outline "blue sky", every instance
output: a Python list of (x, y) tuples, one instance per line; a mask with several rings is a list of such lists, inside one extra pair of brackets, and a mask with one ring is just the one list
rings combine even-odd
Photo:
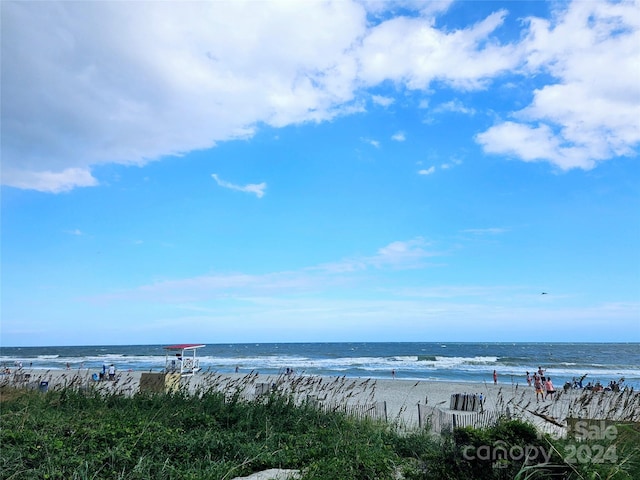
[(344, 2), (2, 2), (2, 147), (1, 345), (40, 345), (337, 341), (640, 341), (640, 9), (637, 2)]

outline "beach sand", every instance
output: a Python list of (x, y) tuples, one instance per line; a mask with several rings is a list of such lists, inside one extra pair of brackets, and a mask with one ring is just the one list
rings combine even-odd
[[(562, 425), (572, 403), (579, 393), (555, 394), (557, 398), (537, 403), (533, 387), (519, 384), (499, 384), (409, 380), (283, 375), (264, 375), (253, 372), (245, 373), (219, 374), (214, 372), (200, 372), (191, 377), (184, 378), (181, 383), (192, 392), (214, 390), (229, 392), (239, 390), (244, 398), (251, 399), (274, 388), (281, 392), (294, 394), (297, 399), (312, 400), (327, 407), (376, 405), (379, 413), (386, 406), (386, 420), (411, 428), (420, 425), (419, 412), (430, 412), (432, 408), (450, 413), (451, 396), (455, 394), (474, 394), (483, 398), (482, 411), (508, 412), (526, 418), (546, 431), (558, 431), (558, 426), (546, 420), (544, 415)], [(20, 381), (29, 386), (42, 389), (41, 382), (47, 382), (46, 389), (56, 389), (68, 386), (99, 389), (105, 392), (119, 392), (125, 394), (133, 394), (139, 391), (140, 381), (144, 371), (118, 371), (117, 382), (92, 380), (97, 372), (86, 369), (65, 370), (51, 370), (23, 369), (22, 373), (26, 374)], [(11, 374), (12, 381), (18, 378)]]

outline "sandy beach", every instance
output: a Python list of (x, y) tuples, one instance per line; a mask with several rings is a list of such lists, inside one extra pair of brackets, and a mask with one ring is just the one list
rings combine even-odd
[[(335, 410), (388, 422), (407, 432), (426, 425), (435, 433), (453, 425), (443, 423), (442, 419), (457, 418), (458, 426), (469, 425), (478, 426), (489, 425), (504, 414), (529, 421), (541, 431), (563, 437), (567, 432), (567, 417), (594, 419), (601, 417), (609, 418), (620, 410), (621, 399), (627, 413), (635, 423), (640, 421), (640, 395), (632, 391), (618, 393), (608, 392), (593, 393), (573, 390), (556, 392), (553, 399), (537, 402), (533, 387), (527, 385), (474, 383), (295, 375), (268, 375), (255, 373), (220, 374), (213, 372), (200, 372), (191, 377), (182, 378), (176, 373), (177, 387), (197, 396), (207, 392), (216, 391), (250, 400), (259, 399), (274, 391), (288, 395), (300, 402), (312, 402), (322, 409)], [(170, 377), (159, 372), (126, 371), (116, 372), (115, 381), (101, 380), (95, 371), (87, 369), (53, 370), (21, 369), (16, 373), (0, 375), (0, 383), (36, 389), (43, 393), (64, 388), (74, 388), (100, 392), (104, 394), (133, 395), (142, 390), (163, 392), (171, 389)], [(299, 470), (271, 469), (234, 480), (292, 479), (297, 477)], [(452, 395), (465, 395), (476, 400), (482, 396), (483, 404), (461, 405), (452, 405)], [(162, 379), (160, 384), (149, 383), (154, 379)]]
[[(499, 384), (407, 380), (285, 375), (263, 375), (255, 372), (247, 373), (224, 374), (201, 372), (191, 377), (182, 378), (181, 385), (193, 393), (210, 390), (222, 391), (229, 393), (238, 391), (245, 399), (252, 399), (273, 389), (294, 395), (298, 400), (311, 400), (327, 408), (338, 408), (375, 407), (377, 418), (381, 418), (383, 411), (387, 420), (411, 428), (419, 426), (425, 414), (433, 413), (433, 409), (447, 413), (467, 413), (451, 409), (451, 396), (457, 394), (470, 394), (482, 399), (482, 406), (476, 406), (475, 411), (506, 413), (528, 419), (545, 431), (563, 434), (561, 426), (581, 392), (557, 392), (552, 399), (537, 403), (533, 387), (519, 384)], [(82, 388), (94, 388), (106, 393), (117, 392), (129, 395), (139, 391), (141, 377), (147, 372), (137, 371), (119, 371), (116, 376), (117, 381), (96, 381), (96, 372), (88, 369), (52, 370), (22, 369), (20, 377), (13, 374), (0, 376), (0, 381), (21, 383), (32, 388), (47, 389), (58, 389), (67, 386)]]

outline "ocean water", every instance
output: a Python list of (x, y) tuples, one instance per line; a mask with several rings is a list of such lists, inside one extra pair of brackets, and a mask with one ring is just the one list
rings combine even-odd
[[(640, 390), (640, 344), (635, 343), (413, 343), (321, 343), (209, 344), (197, 351), (202, 370), (223, 373), (235, 372), (236, 367), (243, 373), (254, 371), (265, 374), (278, 374), (289, 368), (299, 374), (333, 376), (384, 378), (391, 378), (391, 371), (395, 370), (397, 379), (440, 381), (491, 382), (494, 368), (501, 384), (526, 384), (526, 371), (533, 372), (541, 365), (557, 386), (587, 374), (584, 383), (600, 381), (605, 386), (612, 380), (626, 379), (624, 384)], [(113, 364), (120, 370), (161, 371), (165, 365), (166, 354), (165, 345), (131, 345), (122, 346), (0, 347), (0, 365), (13, 369), (20, 362), (24, 368), (54, 369), (59, 370), (84, 368), (98, 372), (104, 363)]]

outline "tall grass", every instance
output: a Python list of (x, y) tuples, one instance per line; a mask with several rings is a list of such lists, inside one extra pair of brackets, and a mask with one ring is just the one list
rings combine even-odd
[[(45, 393), (7, 383), (0, 385), (0, 479), (228, 479), (271, 468), (298, 469), (303, 480), (399, 479), (414, 480), (441, 479), (603, 479), (628, 480), (640, 478), (640, 434), (637, 429), (638, 397), (628, 392), (608, 397), (579, 397), (562, 413), (550, 404), (538, 409), (515, 398), (497, 403), (505, 410), (535, 411), (541, 420), (565, 424), (569, 415), (615, 415), (616, 437), (601, 439), (556, 438), (543, 434), (527, 421), (502, 419), (496, 425), (482, 429), (464, 427), (433, 436), (428, 429), (408, 431), (393, 420), (386, 422), (371, 418), (355, 418), (343, 406), (356, 398), (374, 401), (375, 381), (308, 377), (278, 377), (265, 388), (257, 389), (258, 375), (231, 378), (209, 373), (192, 385), (187, 383), (173, 393), (138, 392), (137, 386), (126, 382), (87, 382), (86, 377), (65, 376)], [(545, 449), (549, 459), (515, 457), (527, 447)], [(594, 462), (595, 446), (616, 450), (602, 462)], [(477, 454), (484, 447), (492, 448), (490, 457)], [(512, 454), (501, 455), (499, 447)], [(30, 385), (35, 388), (43, 376)]]
[[(290, 393), (271, 393), (251, 399), (244, 398), (249, 379), (241, 379), (220, 389), (217, 378), (194, 393), (185, 388), (169, 394), (137, 393), (129, 396), (116, 389), (53, 388), (45, 394), (32, 390), (5, 386), (0, 389), (2, 399), (0, 443), (2, 449), (0, 477), (4, 479), (69, 479), (73, 478), (120, 479), (228, 479), (269, 468), (305, 468), (305, 478), (392, 478), (392, 471), (401, 459), (389, 446), (390, 430), (379, 422), (355, 420), (337, 411), (320, 409), (312, 402), (295, 400)], [(339, 382), (323, 389), (330, 392), (347, 388)]]
[(548, 450), (553, 453), (554, 464), (546, 465), (531, 465), (521, 471), (518, 477), (523, 479), (542, 478), (549, 474), (549, 468), (555, 472), (562, 472), (562, 478), (575, 479), (640, 479), (640, 393), (628, 388), (618, 392), (579, 390), (567, 390), (558, 392), (554, 400), (541, 403), (532, 403), (525, 395), (513, 396), (508, 403), (512, 407), (513, 411), (531, 415), (538, 420), (537, 427), (539, 431), (551, 433), (542, 437)]

